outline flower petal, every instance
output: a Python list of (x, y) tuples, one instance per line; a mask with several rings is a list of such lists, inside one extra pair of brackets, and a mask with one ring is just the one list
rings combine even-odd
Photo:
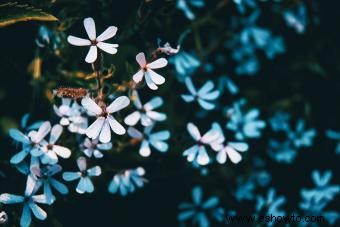
[(83, 98), (81, 102), (82, 106), (89, 112), (93, 113), (97, 115), (100, 115), (102, 113), (102, 109), (95, 103), (96, 102), (89, 97), (87, 96)]
[(208, 81), (198, 90), (198, 94), (201, 96), (203, 96), (214, 88), (214, 86), (213, 82), (209, 80), (210, 81)]
[(126, 131), (124, 127), (110, 115), (109, 115), (107, 119), (108, 119), (110, 126), (113, 131), (114, 132), (119, 135), (122, 135), (126, 133)]
[(97, 57), (97, 46), (91, 46), (85, 59), (86, 62), (88, 63), (92, 63), (96, 61)]
[(98, 117), (96, 121), (91, 124), (86, 130), (86, 134), (89, 138), (96, 139), (99, 135), (100, 131), (101, 131), (105, 121), (105, 118), (103, 117)]
[(54, 125), (51, 130), (49, 143), (52, 144), (54, 144), (59, 138), (62, 133), (63, 129), (63, 127), (61, 125), (57, 124), (58, 125)]
[(106, 108), (107, 112), (112, 113), (119, 111), (124, 108), (127, 107), (130, 103), (130, 99), (126, 96), (121, 96), (117, 98)]
[(91, 193), (94, 191), (94, 187), (89, 177), (83, 177), (85, 178), (81, 178), (77, 186), (76, 191), (81, 194), (86, 192)]
[(148, 157), (151, 153), (151, 152), (148, 141), (144, 140), (143, 141), (140, 148), (139, 153), (140, 155), (144, 157)]
[(138, 64), (139, 64), (141, 68), (144, 68), (146, 65), (146, 60), (145, 56), (143, 52), (141, 52), (136, 55), (136, 60)]
[(232, 148), (227, 146), (225, 149), (225, 151), (228, 155), (231, 161), (236, 164), (240, 162), (242, 159), (241, 155), (235, 150)]
[(108, 120), (105, 120), (105, 122), (101, 130), (99, 138), (99, 141), (103, 143), (107, 143), (111, 141), (111, 133), (110, 126)]
[(53, 151), (59, 156), (63, 158), (69, 158), (71, 155), (71, 150), (65, 147), (57, 145), (54, 145), (53, 147)]
[(103, 42), (99, 42), (95, 45), (97, 45), (97, 47), (106, 52), (110, 54), (115, 54), (117, 53), (117, 49), (118, 45), (116, 44), (112, 44)]
[(10, 137), (15, 140), (22, 143), (26, 144), (30, 144), (31, 142), (28, 136), (24, 135), (23, 133), (16, 129), (10, 129), (9, 132)]
[(138, 83), (142, 81), (144, 74), (144, 70), (142, 69), (141, 68), (138, 72), (133, 75), (133, 77), (132, 77), (135, 83)]
[(89, 38), (90, 38), (90, 40), (94, 41), (96, 38), (96, 30), (95, 23), (93, 19), (94, 18), (88, 17), (90, 18), (85, 18), (83, 22), (84, 26)]
[(41, 220), (45, 220), (47, 217), (47, 216), (46, 212), (37, 205), (35, 203), (31, 202), (28, 203), (28, 204), (32, 212), (37, 219)]
[(165, 78), (162, 76), (153, 71), (154, 70), (148, 69), (146, 72), (146, 74), (150, 76), (151, 80), (157, 85), (160, 85), (164, 83), (165, 82)]
[(101, 168), (98, 166), (94, 166), (96, 167), (93, 167), (87, 170), (88, 176), (97, 176), (101, 175)]
[(6, 204), (10, 204), (21, 203), (24, 201), (24, 197), (22, 196), (20, 196), (12, 194), (5, 193), (0, 195), (0, 203)]
[(145, 80), (147, 84), (148, 87), (152, 90), (157, 90), (158, 88), (158, 87), (152, 80), (149, 74), (150, 73), (145, 73)]
[(78, 167), (81, 172), (86, 170), (87, 169), (87, 165), (86, 158), (81, 156), (82, 157), (80, 157), (76, 160), (77, 162)]
[(137, 124), (137, 123), (140, 119), (141, 115), (139, 111), (136, 111), (130, 114), (126, 117), (125, 118), (124, 120), (125, 124), (130, 125), (128, 126), (133, 126)]
[(143, 135), (140, 131), (133, 127), (129, 127), (127, 131), (130, 137), (131, 136), (133, 138), (142, 139), (143, 137)]
[(31, 214), (29, 206), (26, 203), (23, 207), (22, 216), (21, 214), (20, 222), (20, 226), (25, 227), (29, 227), (31, 223)]
[(80, 178), (81, 177), (81, 173), (79, 172), (64, 172), (62, 176), (65, 181), (72, 181)]
[(95, 39), (100, 42), (101, 42), (111, 38), (114, 36), (115, 36), (116, 32), (117, 32), (118, 28), (114, 26), (111, 26), (109, 27)]
[(168, 62), (165, 58), (161, 58), (159, 59), (158, 59), (146, 65), (148, 69), (149, 68), (152, 69), (156, 69), (165, 67), (168, 63)]
[(73, 36), (69, 35), (71, 36), (68, 36), (67, 41), (71, 44), (77, 46), (89, 46), (91, 45), (91, 41), (87, 39), (80, 38)]
[(146, 111), (152, 110), (161, 106), (162, 104), (163, 106), (163, 99), (161, 97), (157, 96), (153, 98), (143, 106)]
[(187, 124), (187, 129), (190, 135), (197, 141), (201, 139), (201, 137), (200, 133), (198, 129), (194, 124), (190, 122), (190, 123)]

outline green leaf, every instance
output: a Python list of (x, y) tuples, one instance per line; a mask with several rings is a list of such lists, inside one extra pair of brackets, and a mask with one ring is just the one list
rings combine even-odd
[(42, 9), (37, 9), (27, 4), (19, 4), (16, 2), (10, 2), (8, 3), (0, 4), (0, 28), (3, 27), (19, 22), (24, 21), (38, 20), (39, 21), (57, 21), (58, 19), (52, 15), (41, 10)]

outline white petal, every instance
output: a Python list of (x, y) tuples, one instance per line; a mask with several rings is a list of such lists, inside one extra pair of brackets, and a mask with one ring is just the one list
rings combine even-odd
[(130, 137), (131, 136), (133, 138), (142, 139), (143, 137), (143, 135), (140, 131), (133, 127), (129, 127), (127, 131)]
[(97, 57), (97, 47), (95, 46), (91, 46), (85, 59), (86, 62), (88, 63), (92, 63), (96, 61)]
[(234, 149), (230, 147), (226, 147), (225, 150), (227, 153), (231, 161), (236, 164), (240, 162), (242, 159), (241, 155), (235, 150)]
[(137, 123), (140, 119), (141, 115), (140, 115), (139, 111), (136, 111), (127, 116), (124, 120), (125, 124), (130, 125), (128, 126), (133, 126), (137, 124)]
[(162, 121), (166, 120), (167, 116), (166, 118), (166, 114), (157, 112), (155, 111), (150, 111), (146, 112), (146, 115), (150, 118), (155, 121)]
[(87, 39), (84, 39), (73, 36), (69, 35), (71, 36), (68, 36), (67, 41), (71, 44), (77, 46), (89, 46), (91, 45), (91, 41)]
[(148, 67), (146, 68), (155, 69), (162, 68), (166, 66), (168, 62), (167, 61), (165, 58), (161, 58), (159, 59), (158, 59), (146, 65)]
[(84, 26), (89, 38), (90, 38), (90, 40), (94, 41), (96, 38), (96, 30), (95, 23), (93, 19), (94, 18), (88, 17), (90, 18), (85, 18), (83, 22)]
[(111, 138), (111, 133), (110, 126), (108, 120), (105, 120), (105, 122), (100, 134), (99, 139), (99, 141), (103, 143), (107, 143), (110, 142)]
[(145, 73), (145, 80), (147, 84), (148, 87), (152, 90), (157, 90), (158, 88), (158, 87), (152, 80), (149, 74), (150, 73)]
[(100, 42), (101, 42), (111, 38), (114, 36), (115, 36), (116, 33), (118, 29), (116, 28), (118, 27), (112, 26), (109, 27), (101, 34), (95, 39)]
[(138, 83), (142, 81), (144, 74), (144, 70), (142, 69), (141, 68), (138, 72), (133, 75), (133, 77), (132, 77), (135, 83)]
[(225, 151), (222, 151), (218, 152), (218, 153), (216, 157), (217, 162), (221, 164), (224, 164), (226, 162), (227, 158), (226, 152)]
[(124, 127), (116, 120), (115, 120), (110, 114), (107, 119), (108, 119), (110, 126), (113, 131), (114, 132), (119, 135), (121, 135), (125, 134), (126, 131)]
[(100, 117), (96, 119), (96, 121), (91, 124), (86, 130), (86, 135), (90, 138), (94, 139), (98, 138), (100, 131), (101, 131), (104, 124), (105, 119), (104, 117)]
[(153, 133), (154, 134), (150, 135), (150, 139), (153, 140), (166, 140), (170, 138), (170, 132), (168, 131), (159, 131), (161, 132)]
[(197, 127), (192, 123), (188, 123), (187, 125), (187, 129), (191, 136), (197, 141), (201, 139), (201, 136), (199, 131)]
[(227, 144), (229, 145), (238, 151), (239, 151), (243, 152), (248, 150), (249, 147), (247, 143), (239, 142), (231, 142)]
[(168, 149), (168, 144), (162, 141), (158, 140), (150, 140), (150, 143), (153, 147), (162, 152), (166, 152)]
[(95, 45), (97, 45), (97, 47), (106, 52), (110, 54), (116, 54), (117, 52), (117, 44), (112, 44), (101, 42), (99, 42)]
[(149, 145), (149, 143), (145, 140), (143, 140), (143, 141), (140, 148), (139, 153), (140, 155), (144, 157), (148, 157), (150, 155), (151, 151)]
[(163, 106), (163, 99), (160, 97), (158, 96), (153, 98), (143, 106), (146, 111), (152, 110), (161, 106), (162, 104)]
[(71, 156), (71, 152), (70, 149), (67, 148), (62, 146), (56, 145), (53, 146), (53, 151), (58, 155), (63, 158), (69, 158)]
[(81, 158), (80, 156), (77, 160), (77, 164), (80, 171), (85, 171), (87, 168), (86, 158), (81, 156)]
[(116, 112), (126, 107), (130, 104), (130, 99), (126, 96), (121, 96), (117, 98), (106, 108), (107, 112), (112, 113)]
[(199, 150), (199, 152), (197, 158), (197, 163), (201, 165), (206, 165), (210, 162), (208, 161), (210, 160), (206, 150), (204, 146), (201, 146)]
[(146, 66), (146, 60), (145, 56), (143, 52), (141, 52), (136, 55), (136, 60), (142, 69), (143, 68)]
[(41, 126), (40, 126), (38, 131), (34, 136), (34, 142), (38, 143), (49, 133), (51, 129), (51, 125), (49, 121), (44, 122)]
[(101, 168), (98, 166), (94, 166), (96, 167), (93, 167), (87, 170), (88, 177), (89, 176), (97, 176), (101, 175), (102, 171), (101, 173)]
[(83, 98), (81, 102), (82, 106), (88, 111), (97, 115), (100, 115), (102, 113), (102, 109), (95, 103), (96, 102), (89, 97), (87, 96)]
[(63, 129), (63, 127), (61, 125), (57, 124), (58, 125), (54, 125), (51, 130), (49, 143), (52, 144), (54, 144), (59, 138), (62, 133)]
[(154, 70), (148, 69), (146, 72), (146, 74), (150, 76), (151, 80), (157, 85), (160, 85), (164, 83), (165, 82), (165, 78), (162, 76), (153, 71)]

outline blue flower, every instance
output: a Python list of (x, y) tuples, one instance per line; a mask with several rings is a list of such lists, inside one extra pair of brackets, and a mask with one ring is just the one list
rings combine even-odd
[[(286, 212), (280, 208), (286, 201), (285, 197), (284, 196), (280, 196), (276, 197), (276, 189), (272, 188), (268, 190), (268, 193), (266, 197), (259, 196), (257, 199), (256, 207), (256, 211), (260, 213), (264, 212), (266, 216), (267, 215), (280, 216), (285, 216)], [(270, 222), (269, 221), (268, 226), (272, 226), (275, 222)]]
[(269, 120), (270, 125), (272, 129), (274, 132), (283, 131), (287, 131), (290, 129), (290, 125), (289, 123), (290, 119), (290, 115), (288, 113), (282, 112), (276, 112)]
[(16, 141), (22, 144), (22, 150), (11, 158), (10, 163), (13, 164), (18, 164), (24, 160), (28, 154), (30, 154), (35, 157), (38, 157), (43, 154), (43, 151), (41, 147), (41, 143), (46, 135), (50, 132), (51, 128), (51, 126), (50, 122), (46, 121), (39, 127), (38, 131), (31, 131), (26, 135), (16, 129), (10, 129), (9, 133), (10, 137), (14, 139)]
[(283, 17), (285, 20), (288, 26), (294, 28), (297, 33), (301, 34), (305, 32), (308, 20), (307, 11), (305, 6), (301, 1), (295, 8), (286, 10), (282, 12)]
[(63, 179), (66, 181), (73, 181), (79, 179), (80, 179), (78, 184), (76, 188), (76, 191), (81, 194), (86, 193), (84, 192), (91, 193), (94, 191), (94, 187), (90, 177), (92, 177), (101, 175), (101, 168), (98, 166), (93, 167), (89, 169), (87, 169), (86, 159), (83, 157), (79, 157), (77, 160), (77, 164), (80, 171), (78, 172), (64, 172), (63, 175)]
[(239, 89), (237, 85), (230, 79), (230, 77), (223, 75), (219, 77), (218, 82), (218, 86), (217, 86), (220, 93), (224, 92), (226, 89), (230, 94), (235, 95), (239, 93)]
[(180, 51), (179, 53), (169, 58), (169, 63), (174, 65), (177, 73), (177, 77), (181, 82), (185, 77), (190, 76), (195, 72), (195, 71), (201, 64), (200, 62), (195, 55), (191, 54), (188, 53), (184, 51)]
[(42, 168), (35, 166), (31, 167), (31, 171), (34, 176), (34, 178), (38, 178), (36, 179), (32, 179), (37, 181), (37, 189), (38, 187), (43, 186), (44, 195), (45, 195), (48, 202), (48, 204), (52, 204), (55, 200), (55, 197), (52, 192), (52, 188), (53, 188), (59, 192), (60, 194), (64, 195), (68, 194), (68, 188), (62, 183), (54, 178), (53, 176), (62, 171), (62, 167), (59, 165), (47, 165), (49, 166), (45, 166)]
[(187, 129), (192, 138), (197, 142), (194, 145), (187, 149), (183, 152), (183, 156), (187, 156), (187, 161), (192, 162), (195, 160), (198, 164), (203, 165), (207, 165), (210, 161), (210, 159), (206, 149), (206, 146), (211, 146), (214, 142), (220, 138), (220, 132), (214, 128), (213, 127), (207, 132), (202, 136), (201, 135), (198, 128), (192, 123), (188, 123), (187, 125)]
[(214, 196), (204, 201), (203, 196), (202, 187), (197, 186), (192, 189), (192, 198), (193, 202), (191, 203), (186, 202), (179, 205), (180, 212), (178, 216), (179, 223), (185, 222), (191, 219), (193, 224), (202, 227), (206, 227), (210, 226), (209, 217), (210, 217), (220, 222), (224, 221), (225, 210), (218, 204), (220, 203), (219, 198)]
[(292, 130), (288, 131), (288, 138), (293, 141), (294, 144), (296, 148), (307, 147), (309, 147), (313, 145), (313, 142), (316, 135), (317, 134), (315, 129), (305, 129), (305, 123), (303, 119), (299, 119), (296, 124), (295, 131)]
[(114, 175), (114, 176), (108, 187), (108, 191), (113, 194), (118, 193), (119, 193), (123, 196), (125, 196), (129, 193), (133, 193), (137, 188), (142, 188), (147, 181), (143, 176), (145, 175), (145, 171), (143, 167), (139, 167), (134, 169), (125, 170), (118, 174)]
[(240, 101), (234, 102), (233, 107), (228, 109), (226, 114), (230, 117), (229, 121), (226, 126), (226, 128), (235, 132), (235, 136), (237, 140), (244, 140), (247, 138), (259, 138), (261, 135), (261, 129), (265, 128), (266, 124), (263, 120), (259, 120), (258, 118), (261, 112), (257, 109), (252, 109), (247, 112), (243, 112), (242, 108), (245, 104), (245, 100), (241, 99)]
[(85, 138), (84, 142), (80, 145), (80, 147), (84, 154), (88, 157), (92, 157), (92, 155), (96, 158), (101, 158), (103, 157), (103, 153), (100, 151), (107, 151), (112, 149), (112, 144), (111, 142), (107, 143), (100, 143), (98, 139), (93, 139)]
[(176, 6), (178, 9), (183, 11), (186, 17), (190, 20), (196, 19), (195, 18), (195, 16), (191, 9), (190, 10), (189, 5), (190, 5), (194, 7), (201, 8), (205, 5), (203, 0), (177, 0), (177, 2)]
[(338, 132), (331, 130), (327, 130), (326, 132), (326, 136), (331, 139), (337, 141), (336, 149), (335, 150), (336, 154), (340, 154), (340, 132)]
[(139, 120), (143, 126), (150, 126), (155, 122), (163, 121), (167, 118), (166, 114), (158, 112), (157, 112), (153, 109), (155, 109), (163, 105), (163, 100), (161, 97), (157, 96), (153, 98), (148, 102), (143, 105), (142, 104), (138, 94), (136, 90), (133, 90), (131, 96), (132, 101), (133, 99), (133, 103), (137, 110), (125, 117), (124, 121), (127, 125), (132, 126), (136, 125)]
[(218, 90), (212, 90), (214, 89), (214, 85), (212, 81), (208, 81), (197, 91), (194, 86), (190, 77), (186, 77), (188, 78), (185, 78), (185, 83), (190, 93), (190, 94), (181, 95), (185, 102), (190, 102), (197, 101), (200, 106), (204, 109), (207, 110), (211, 110), (215, 108), (215, 104), (211, 102), (215, 100), (219, 97), (220, 93)]
[(170, 138), (170, 132), (166, 130), (161, 131), (153, 133), (151, 133), (153, 126), (149, 126), (144, 129), (144, 133), (142, 133), (138, 130), (136, 128), (130, 127), (128, 129), (128, 134), (133, 138), (139, 140), (137, 141), (141, 141), (141, 145), (139, 150), (139, 154), (144, 157), (148, 157), (151, 153), (150, 145), (162, 153), (167, 152), (168, 148), (168, 143), (164, 142)]
[(292, 142), (288, 140), (283, 142), (272, 139), (269, 139), (268, 148), (267, 153), (268, 151), (269, 156), (279, 163), (292, 163), (295, 159), (297, 155), (297, 150)]
[(23, 203), (23, 209), (20, 221), (20, 225), (23, 227), (27, 227), (30, 226), (31, 222), (31, 211), (35, 217), (40, 220), (44, 220), (48, 217), (47, 216), (46, 212), (37, 205), (37, 203), (45, 204), (49, 204), (48, 203), (46, 196), (42, 194), (40, 195), (26, 194), (26, 192), (24, 196), (22, 196), (11, 194), (5, 193), (0, 195), (0, 203), (6, 204), (10, 204)]

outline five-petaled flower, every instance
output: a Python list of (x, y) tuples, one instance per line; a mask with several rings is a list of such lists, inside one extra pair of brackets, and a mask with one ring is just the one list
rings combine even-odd
[(127, 96), (121, 96), (117, 98), (107, 107), (104, 103), (101, 107), (93, 100), (89, 96), (83, 98), (81, 102), (83, 106), (88, 112), (91, 115), (96, 115), (97, 119), (86, 129), (86, 134), (89, 138), (93, 139), (97, 139), (99, 136), (99, 141), (103, 143), (107, 143), (111, 141), (111, 133), (110, 126), (112, 131), (119, 135), (125, 134), (126, 130), (111, 114), (121, 110), (129, 105), (130, 101)]
[(153, 90), (157, 90), (159, 85), (163, 84), (165, 82), (165, 78), (162, 76), (153, 71), (153, 69), (155, 69), (162, 68), (166, 66), (168, 62), (165, 58), (160, 58), (150, 63), (147, 63), (146, 60), (145, 56), (143, 52), (142, 52), (138, 54), (137, 53), (136, 60), (140, 67), (140, 69), (137, 73), (133, 75), (133, 80), (137, 83), (141, 82), (144, 76), (145, 80), (148, 87)]
[(85, 59), (86, 63), (92, 63), (96, 61), (98, 53), (97, 47), (106, 52), (110, 54), (116, 54), (117, 52), (118, 44), (112, 44), (104, 42), (102, 41), (105, 41), (111, 38), (115, 35), (117, 31), (117, 27), (113, 26), (108, 27), (102, 34), (97, 37), (96, 34), (96, 27), (93, 18), (85, 18), (83, 22), (86, 31), (89, 38), (90, 39), (77, 38), (79, 37), (72, 36), (68, 36), (67, 41), (71, 44), (77, 46), (90, 46), (90, 49)]

